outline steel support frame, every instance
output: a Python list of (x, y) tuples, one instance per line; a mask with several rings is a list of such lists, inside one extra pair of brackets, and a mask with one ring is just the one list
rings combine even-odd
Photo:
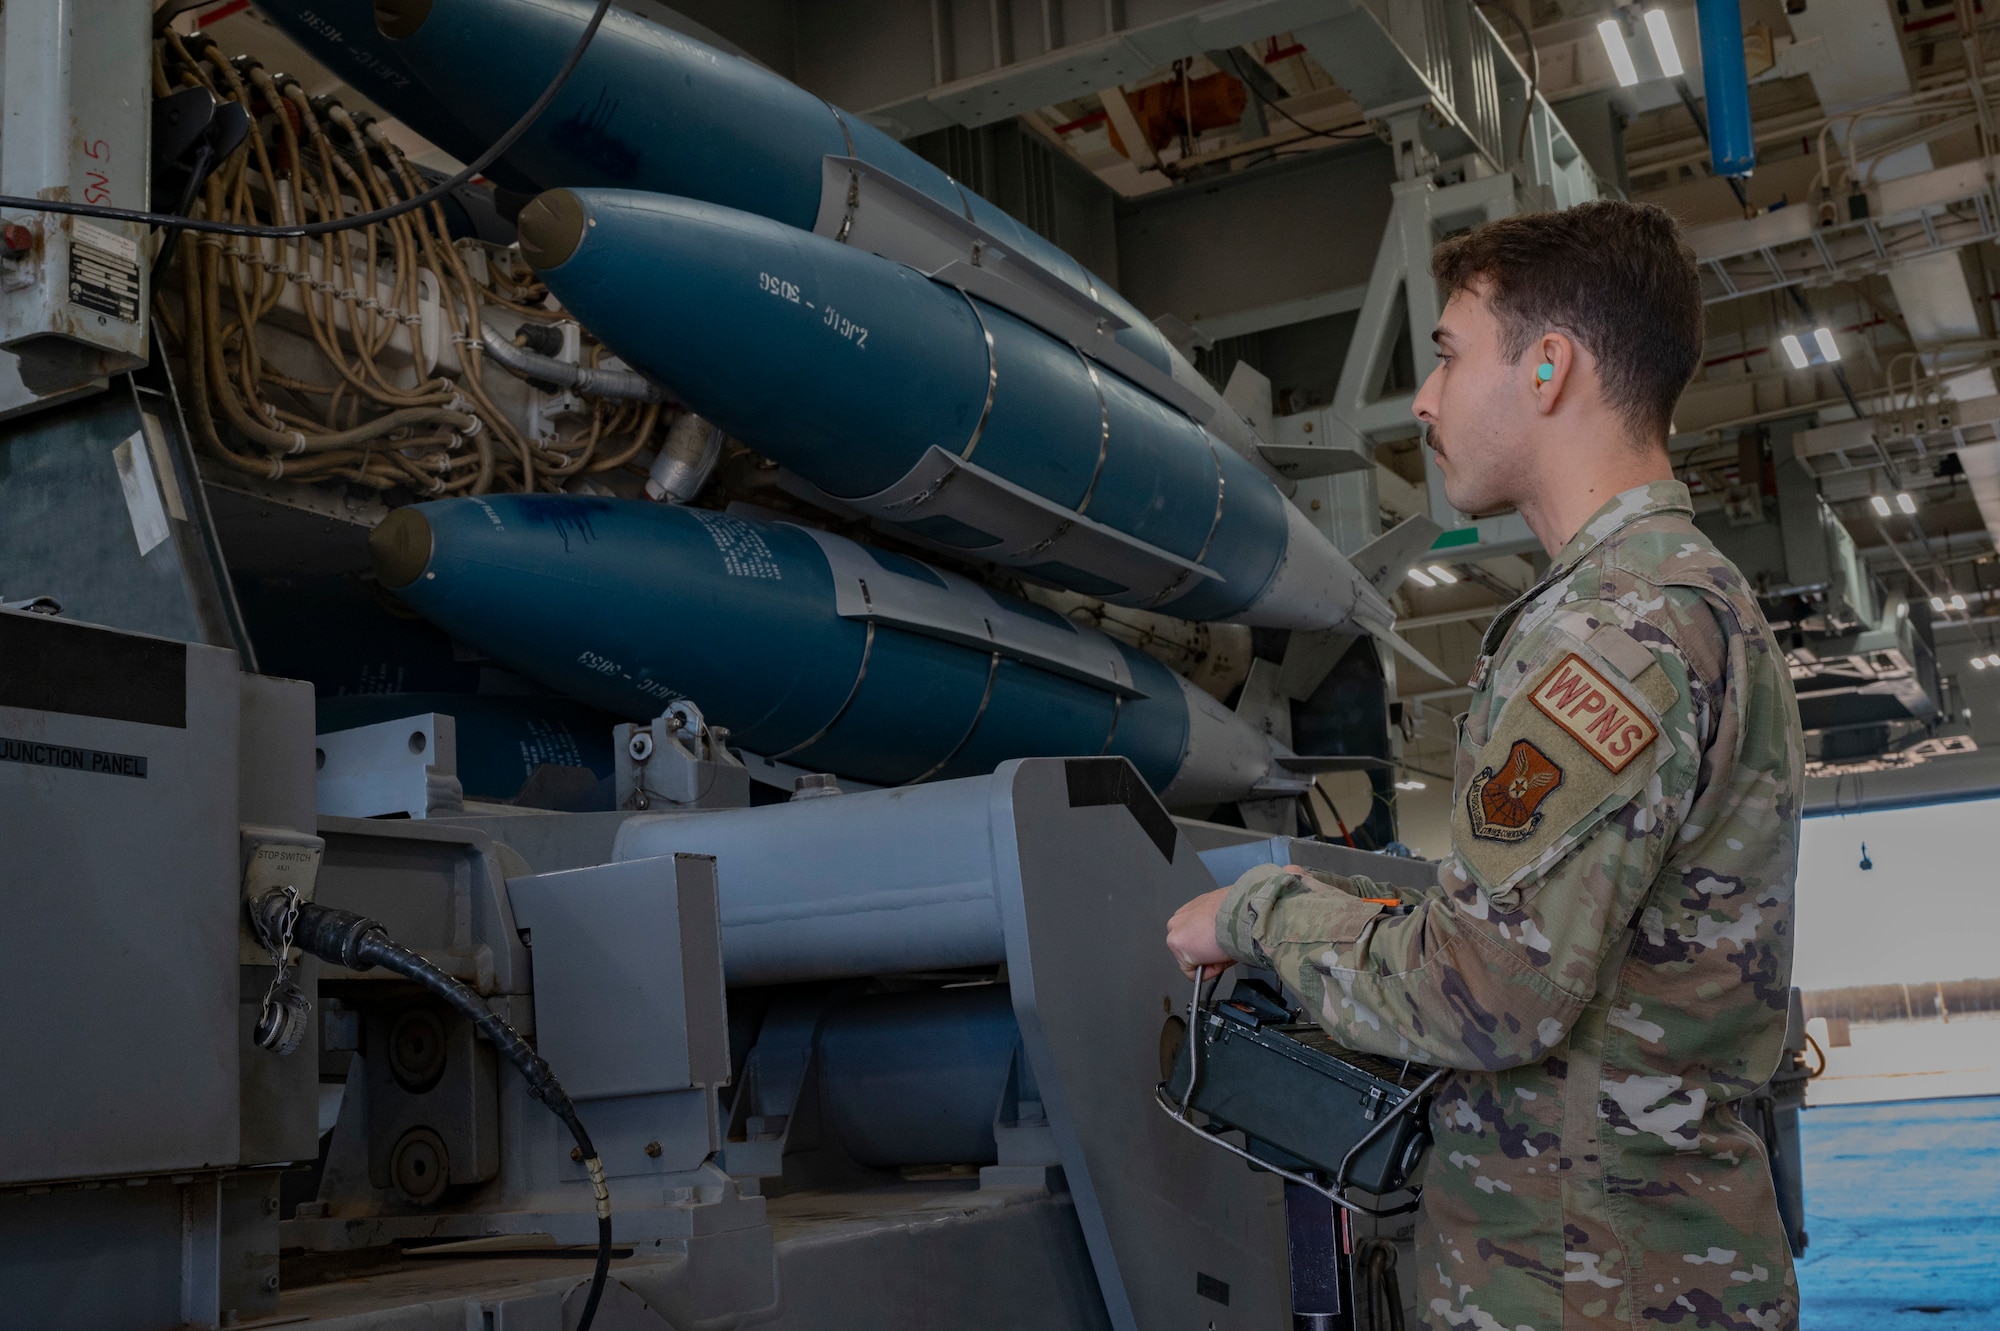
[[(862, 87), (818, 86), (825, 80), (804, 80), (834, 101), (860, 93), (868, 120), (902, 137), (954, 124), (977, 127), (1060, 101), (1132, 82), (1175, 59), (1290, 32), (1359, 102), (1371, 119), (1385, 119), (1403, 109), (1428, 108), (1441, 158), (1476, 155), (1490, 172), (1522, 167), (1527, 179), (1551, 191), (1543, 206), (1562, 207), (1595, 195), (1595, 183), (1581, 154), (1541, 95), (1526, 103), (1527, 75), (1473, 0), (1235, 0), (1182, 7), (1142, 24), (1125, 25), (1115, 4), (1106, 11), (1098, 35), (1065, 43), (1060, 22), (1043, 24), (1039, 50), (1016, 57), (996, 17), (987, 69), (960, 77), (947, 53), (952, 29), (949, 0), (934, 0), (928, 9), (926, 88), (881, 99), (879, 81), (894, 60), (862, 64), (874, 70), (878, 95), (870, 99)], [(875, 26), (882, 54), (908, 50), (915, 33)], [(1520, 161), (1515, 154), (1523, 106), (1531, 123)], [(841, 66), (855, 67), (855, 53), (843, 47)], [(849, 25), (826, 21), (850, 37)]]
[[(1429, 272), (1430, 251), (1444, 234), (1529, 209), (1560, 209), (1598, 197), (1598, 184), (1579, 148), (1540, 96), (1527, 108), (1527, 125), (1520, 122), (1526, 76), (1486, 19), (1468, 0), (1374, 0), (1295, 35), (1388, 131), (1400, 179), (1332, 405), (1318, 413), (1320, 437), (1371, 455), (1376, 441), (1410, 434), (1414, 393), (1380, 391), (1398, 339), (1407, 330), (1416, 380), (1420, 385), (1435, 363), (1428, 339), (1442, 308)], [(1344, 550), (1379, 533), (1379, 503), (1372, 471), (1303, 482), (1294, 501)], [(1539, 543), (1516, 514), (1469, 523), (1444, 498), (1441, 474), (1426, 455), (1429, 515), (1446, 531), (1439, 544), (1462, 557), (1486, 557), (1537, 548)]]
[[(1369, 453), (1379, 440), (1410, 435), (1418, 429), (1412, 414), (1415, 392), (1381, 392), (1399, 336), (1408, 332), (1416, 381), (1420, 384), (1436, 364), (1429, 336), (1443, 309), (1429, 269), (1431, 251), (1443, 234), (1509, 216), (1523, 209), (1517, 179), (1511, 172), (1441, 187), (1426, 176), (1394, 184), (1392, 209), (1331, 406), (1320, 410), (1327, 428)], [(1540, 547), (1518, 514), (1471, 520), (1450, 507), (1436, 462), (1425, 454), (1429, 516), (1446, 530), (1436, 547), (1456, 558), (1483, 558)]]

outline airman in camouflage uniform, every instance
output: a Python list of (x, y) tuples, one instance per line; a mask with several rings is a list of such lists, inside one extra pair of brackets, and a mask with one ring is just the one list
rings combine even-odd
[(1430, 892), (1264, 866), (1243, 876), (1222, 900), (1215, 926), (1219, 946), (1247, 964), (1274, 968), (1337, 1039), (1363, 1050), (1455, 1069), (1436, 1095), (1418, 1254), (1418, 1305), (1432, 1328), (1533, 1331), (1670, 1326), (1727, 1331), (1786, 1331), (1797, 1326), (1797, 1290), (1763, 1146), (1733, 1106), (1776, 1069), (1786, 1020), (1802, 748), (1786, 663), (1740, 574), (1695, 527), (1685, 486), (1658, 480), (1615, 496), (1556, 555), (1545, 579), (1492, 621), (1473, 675), (1472, 707), (1460, 718), (1451, 853)]

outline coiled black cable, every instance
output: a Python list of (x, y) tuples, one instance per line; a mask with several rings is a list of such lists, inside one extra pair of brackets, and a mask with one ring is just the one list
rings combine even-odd
[(1360, 1315), (1357, 1324), (1360, 1331), (1404, 1331), (1405, 1327), (1399, 1281), (1396, 1274), (1397, 1250), (1393, 1240), (1385, 1237), (1366, 1237), (1355, 1243), (1353, 1258), (1359, 1289), (1357, 1300)]
[(577, 68), (611, 6), (611, 0), (599, 0), (591, 18), (552, 81), (515, 124), (481, 155), (454, 175), (420, 193), (392, 205), (356, 215), (304, 224), (271, 226), (186, 218), (178, 215), (29, 197), (0, 195), (0, 207), (20, 211), (79, 215), (188, 231), (256, 238), (288, 239), (310, 237), (374, 225), (430, 205), (470, 181), (516, 144), (547, 109)]
[(576, 1331), (589, 1331), (607, 1278), (612, 1242), (610, 1203), (602, 1163), (574, 1106), (546, 1061), (472, 990), (418, 954), (391, 940), (381, 922), (354, 913), (300, 901), (286, 891), (273, 891), (250, 905), (260, 937), (280, 938), (284, 913), (297, 908), (290, 935), (292, 944), (325, 961), (361, 972), (379, 966), (417, 982), (472, 1022), (520, 1072), (531, 1096), (545, 1105), (566, 1125), (575, 1141), (593, 1188), (598, 1222), (598, 1246), (591, 1287)]

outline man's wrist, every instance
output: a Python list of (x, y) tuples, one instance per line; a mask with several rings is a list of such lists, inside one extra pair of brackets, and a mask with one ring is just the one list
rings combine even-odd
[(1216, 916), (1216, 941), (1219, 947), (1245, 965), (1267, 967), (1271, 962), (1260, 943), (1261, 928), (1270, 915), (1274, 904), (1281, 894), (1299, 884), (1299, 877), (1278, 866), (1266, 864), (1249, 870), (1232, 885), (1223, 898)]

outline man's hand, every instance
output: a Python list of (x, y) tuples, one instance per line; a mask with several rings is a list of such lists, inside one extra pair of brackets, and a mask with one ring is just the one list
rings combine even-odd
[(1219, 946), (1216, 936), (1216, 921), (1220, 906), (1229, 889), (1223, 888), (1198, 896), (1178, 909), (1169, 922), (1167, 946), (1186, 978), (1195, 979), (1199, 969), (1203, 979), (1221, 975), (1235, 960)]

